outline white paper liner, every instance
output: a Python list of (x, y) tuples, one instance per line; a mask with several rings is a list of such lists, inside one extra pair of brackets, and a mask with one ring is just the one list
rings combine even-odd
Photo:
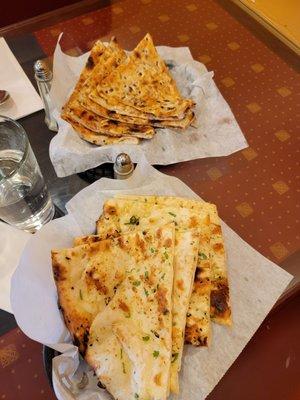
[(72, 57), (63, 53), (58, 42), (54, 54), (53, 77), (51, 92), (51, 98), (56, 107), (54, 113), (59, 125), (59, 131), (50, 144), (50, 157), (57, 175), (61, 177), (84, 171), (107, 162), (113, 162), (120, 152), (125, 152), (130, 155), (133, 162), (138, 163), (145, 154), (150, 164), (164, 165), (201, 158), (229, 155), (248, 146), (247, 142), (230, 108), (222, 96), (213, 80), (213, 72), (207, 72), (206, 67), (193, 59), (187, 47), (176, 48), (161, 46), (157, 47), (158, 51), (170, 66), (171, 71), (180, 90), (183, 95), (194, 99), (197, 105), (195, 110), (196, 118), (195, 127), (190, 127), (184, 131), (168, 129), (157, 129), (157, 133), (152, 140), (142, 140), (139, 145), (119, 144), (99, 147), (84, 141), (77, 135), (70, 125), (59, 117), (61, 107), (66, 101), (77, 81), (89, 53), (87, 53), (79, 57)]
[[(110, 398), (107, 393), (96, 386), (97, 381), (89, 367), (83, 361), (79, 362), (77, 348), (71, 344), (70, 337), (57, 306), (57, 295), (52, 273), (50, 250), (56, 248), (70, 247), (75, 236), (94, 232), (96, 220), (101, 213), (103, 201), (117, 193), (173, 195), (200, 199), (191, 189), (178, 179), (160, 173), (143, 160), (137, 167), (133, 175), (127, 180), (122, 181), (103, 178), (83, 190), (71, 199), (67, 205), (68, 216), (52, 221), (31, 237), (25, 248), (18, 267), (12, 279), (11, 304), (18, 324), (26, 335), (63, 353), (53, 359), (53, 379), (55, 391), (58, 399), (105, 400)], [(178, 400), (202, 400), (209, 394), (241, 352), (260, 325), (280, 295), (291, 280), (292, 276), (260, 254), (246, 243), (226, 224), (222, 224), (228, 258), (228, 268), (233, 317), (233, 327), (229, 328), (214, 324), (211, 348), (196, 348), (189, 345), (185, 346), (180, 383), (181, 391)], [(82, 371), (88, 371), (88, 385), (83, 389), (79, 389), (77, 385), (82, 377)]]

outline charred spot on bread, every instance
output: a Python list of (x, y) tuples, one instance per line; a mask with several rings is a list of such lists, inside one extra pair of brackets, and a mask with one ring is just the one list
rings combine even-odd
[(86, 68), (89, 69), (93, 69), (95, 65), (94, 61), (92, 56), (89, 56), (87, 61), (86, 64)]
[(210, 295), (211, 303), (211, 314), (215, 316), (224, 316), (231, 312), (230, 311), (228, 303), (229, 299), (229, 292), (228, 283), (225, 281), (218, 283), (216, 287), (211, 292), (211, 297)]

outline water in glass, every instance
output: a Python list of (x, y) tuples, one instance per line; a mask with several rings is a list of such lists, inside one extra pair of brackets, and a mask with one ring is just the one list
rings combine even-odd
[[(54, 208), (43, 178), (29, 143), (26, 142), (24, 150), (13, 144), (10, 149), (7, 145), (1, 146), (0, 153), (0, 218), (14, 226), (21, 229), (32, 232), (38, 229), (45, 223), (52, 219), (54, 212)], [(1, 123), (0, 125), (0, 136), (1, 134)], [(3, 139), (4, 135), (0, 139)]]

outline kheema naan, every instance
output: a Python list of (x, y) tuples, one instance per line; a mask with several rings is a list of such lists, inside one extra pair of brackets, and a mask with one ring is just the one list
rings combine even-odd
[[(121, 63), (126, 57), (125, 53), (118, 45), (114, 39), (108, 46), (104, 45), (100, 46), (101, 42), (99, 40), (91, 50), (91, 54), (81, 74), (78, 82), (66, 105), (63, 108), (61, 117), (71, 124), (73, 128), (79, 135), (83, 139), (95, 144), (100, 145), (115, 143), (119, 143), (121, 140), (111, 141), (99, 136), (95, 138), (93, 134), (88, 132), (84, 128), (97, 134), (115, 137), (119, 137), (123, 136), (130, 137), (138, 137), (148, 139), (154, 136), (154, 128), (145, 126), (141, 127), (113, 121), (102, 117), (90, 111), (87, 111), (80, 103), (80, 98), (90, 91), (93, 84), (95, 85), (101, 81), (104, 77), (108, 75), (110, 71)], [(128, 140), (127, 138), (121, 141), (128, 143), (137, 143), (137, 140)], [(81, 130), (80, 126), (84, 127)]]
[(153, 43), (151, 36), (147, 34), (130, 55), (124, 63), (120, 65), (115, 69), (97, 86), (97, 90), (90, 94), (91, 99), (109, 110), (135, 117), (148, 117), (161, 120), (166, 119), (182, 119), (188, 109), (195, 104), (192, 100), (182, 98), (173, 79), (170, 74), (167, 67), (158, 54)]
[[(119, 400), (139, 399), (156, 400), (166, 400), (168, 393), (172, 346), (172, 339), (171, 335), (172, 327), (172, 307), (171, 298), (173, 283), (174, 232), (174, 223), (153, 230), (153, 238), (149, 234), (137, 236), (136, 245), (142, 252), (139, 264), (133, 264), (124, 281), (118, 288), (115, 295), (103, 312), (97, 315), (91, 327), (88, 346), (85, 359), (93, 367), (99, 380), (114, 397)], [(128, 247), (127, 243), (123, 241), (123, 247)]]
[(68, 121), (72, 121), (83, 126), (84, 128), (88, 129), (96, 134), (105, 135), (112, 137), (117, 137), (128, 136), (146, 139), (151, 139), (154, 135), (154, 129), (149, 126), (141, 126), (130, 124), (123, 123), (103, 118), (81, 107), (79, 103), (74, 102), (74, 104), (69, 108), (68, 112), (64, 114), (64, 119)]
[(139, 143), (139, 138), (138, 138), (134, 136), (126, 136), (116, 137), (108, 136), (96, 133), (88, 129), (82, 125), (78, 123), (71, 120), (67, 119), (73, 128), (82, 139), (96, 145), (100, 146), (114, 144), (118, 143), (137, 144)]
[(73, 248), (57, 250), (52, 250), (52, 264), (54, 277), (57, 288), (59, 302), (66, 324), (81, 352), (85, 351), (90, 325), (97, 314), (102, 311), (114, 295), (116, 289), (125, 277), (126, 271), (129, 271), (141, 263), (147, 263), (148, 257), (143, 248), (146, 239), (150, 247), (156, 248), (161, 240), (148, 230), (127, 234), (114, 239), (109, 239), (81, 245)]
[[(186, 315), (188, 311), (191, 294), (193, 288), (193, 284), (197, 261), (199, 245), (199, 239), (198, 230), (194, 229), (192, 230), (176, 231), (175, 238), (174, 273), (174, 279), (172, 299), (172, 316), (173, 320), (172, 329), (172, 359), (170, 375), (170, 390), (174, 393), (179, 394), (179, 385), (178, 376), (181, 366), (181, 362), (184, 343), (184, 336), (186, 321)], [(74, 239), (74, 245), (76, 246), (87, 243), (93, 243), (111, 234), (103, 231), (100, 236), (95, 235), (80, 237)]]
[[(199, 256), (199, 264), (201, 268), (196, 270), (196, 281), (199, 283), (194, 285), (194, 292), (192, 295), (189, 313), (193, 310), (195, 314), (195, 318), (197, 321), (197, 312), (203, 313), (200, 309), (196, 310), (192, 303), (198, 304), (197, 297), (197, 293), (199, 289), (199, 296), (203, 293), (208, 293), (208, 286), (211, 286), (210, 299), (210, 315), (213, 321), (225, 325), (231, 325), (231, 309), (229, 295), (226, 255), (220, 220), (215, 205), (201, 201), (175, 197), (155, 196), (118, 196), (121, 198), (129, 198), (143, 202), (147, 201), (153, 204), (177, 205), (181, 207), (189, 208), (200, 214), (207, 210), (209, 217), (209, 231), (205, 230), (205, 234), (200, 241), (200, 245)], [(191, 324), (190, 329), (190, 335), (192, 339), (193, 335), (193, 328), (197, 337), (198, 332), (197, 324), (194, 324), (192, 315), (187, 318), (187, 325)], [(209, 263), (211, 266), (211, 285), (209, 285)], [(186, 341), (191, 343), (189, 336)], [(206, 242), (209, 238), (209, 243)]]
[(73, 101), (77, 99), (79, 91), (81, 90), (84, 84), (89, 77), (92, 73), (96, 65), (99, 65), (100, 60), (102, 60), (102, 63), (108, 60), (111, 56), (113, 51), (116, 47), (112, 44), (116, 42), (111, 42), (111, 45), (106, 47), (99, 39), (93, 46), (87, 61), (81, 73), (73, 91), (70, 96), (66, 104), (62, 108), (62, 118), (64, 118), (64, 114), (68, 112), (68, 108), (72, 105)]
[(91, 111), (96, 114), (104, 118), (110, 119), (112, 120), (130, 124), (143, 125), (149, 125), (160, 128), (165, 128), (184, 129), (191, 125), (195, 117), (194, 113), (190, 108), (186, 113), (183, 119), (163, 120), (154, 119), (150, 118), (142, 118), (119, 114), (113, 111), (111, 111), (101, 106), (97, 103), (88, 97), (81, 98), (80, 102), (83, 107), (87, 110)]

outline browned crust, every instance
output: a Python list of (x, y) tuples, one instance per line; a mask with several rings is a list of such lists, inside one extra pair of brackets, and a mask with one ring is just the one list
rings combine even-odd
[(72, 313), (68, 313), (69, 307), (69, 301), (68, 296), (65, 296), (66, 288), (65, 284), (66, 282), (66, 270), (64, 266), (57, 260), (57, 253), (54, 251), (52, 251), (52, 263), (53, 273), (57, 288), (58, 298), (58, 305), (60, 310), (62, 314), (66, 325), (68, 329), (71, 333), (73, 337), (74, 342), (78, 347), (80, 352), (83, 354), (85, 353), (89, 335), (89, 331), (90, 325), (92, 321), (91, 315), (87, 313), (87, 317), (84, 318), (78, 313), (72, 309)]
[(231, 325), (231, 310), (229, 304), (229, 288), (227, 279), (223, 279), (212, 283), (213, 287), (211, 291), (211, 317), (213, 321), (226, 325)]
[(208, 344), (208, 337), (207, 335), (203, 335), (202, 328), (200, 328), (201, 324), (201, 320), (196, 320), (195, 323), (190, 326), (186, 325), (185, 332), (185, 342), (191, 344), (195, 346), (207, 346)]
[(136, 137), (132, 136), (127, 136), (113, 137), (108, 135), (95, 133), (82, 125), (76, 122), (69, 118), (64, 118), (69, 122), (76, 133), (84, 140), (88, 142), (99, 146), (110, 145), (118, 143), (138, 144), (140, 140)]

